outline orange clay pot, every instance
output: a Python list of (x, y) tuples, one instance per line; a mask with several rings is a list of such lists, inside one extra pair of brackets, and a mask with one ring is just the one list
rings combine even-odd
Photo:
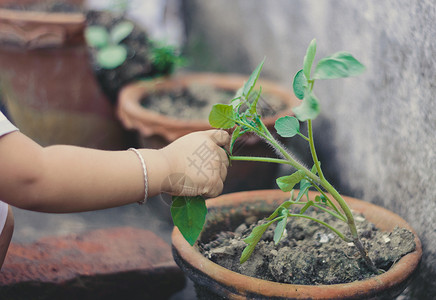
[[(160, 148), (180, 137), (191, 132), (211, 129), (208, 120), (194, 120), (178, 119), (160, 114), (142, 106), (140, 102), (147, 94), (159, 91), (169, 91), (179, 89), (194, 83), (198, 83), (216, 87), (222, 89), (236, 92), (249, 77), (232, 74), (202, 73), (184, 73), (165, 78), (161, 78), (150, 81), (138, 81), (123, 87), (118, 98), (117, 115), (126, 128), (135, 130), (140, 134), (139, 143), (142, 147), (153, 148)], [(256, 162), (246, 162), (234, 161), (230, 167), (224, 187), (224, 193), (246, 190), (261, 189), (275, 188), (275, 179), (279, 166), (275, 164), (260, 164)], [(297, 106), (300, 102), (293, 94), (290, 88), (286, 88), (269, 81), (259, 80), (257, 85), (262, 87), (262, 93), (272, 95), (286, 103), (287, 108), (274, 116), (263, 118), (265, 125), (274, 132), (273, 125), (278, 117), (292, 114), (292, 107)], [(234, 155), (246, 155), (276, 157), (276, 153), (264, 142), (254, 135), (245, 135), (236, 142), (234, 149)], [(250, 175), (255, 173), (259, 175), (254, 178)]]
[[(415, 251), (404, 256), (385, 273), (368, 279), (345, 284), (323, 285), (314, 286), (286, 284), (268, 281), (242, 275), (224, 268), (205, 258), (195, 247), (191, 247), (182, 236), (176, 227), (172, 232), (173, 254), (176, 262), (195, 283), (200, 296), (207, 300), (218, 296), (227, 299), (380, 299), (393, 299), (403, 291), (410, 281), (421, 259), (422, 251), (420, 240), (414, 231), (406, 221), (397, 215), (376, 205), (349, 197), (343, 197), (354, 211), (361, 213), (381, 230), (390, 231), (396, 226), (406, 228), (414, 233), (416, 246)], [(261, 190), (223, 195), (206, 202), (209, 210), (206, 227), (201, 235), (214, 234), (220, 230), (235, 229), (245, 217), (253, 214), (253, 210), (257, 210), (256, 214), (265, 215), (270, 212), (289, 197), (289, 193), (285, 193), (279, 190)], [(203, 294), (206, 288), (212, 293), (207, 296)], [(310, 191), (309, 195), (313, 199), (316, 194)]]
[[(86, 26), (86, 19), (84, 13), (69, 13), (17, 10), (0, 8), (0, 78), (3, 97), (10, 117), (20, 130), (40, 144), (45, 146), (55, 144), (68, 144), (105, 149), (126, 149), (125, 131), (115, 116), (114, 109), (101, 91), (89, 62), (89, 55), (84, 36), (84, 30)], [(0, 0), (0, 5), (12, 4), (18, 1)], [(31, 4), (39, 1), (20, 1), (20, 4)], [(74, 4), (81, 4), (81, 0), (69, 0)]]
[[(241, 87), (248, 78), (247, 76), (209, 73), (189, 73), (187, 74), (181, 74), (166, 78), (162, 78), (150, 81), (137, 81), (126, 86), (121, 90), (118, 101), (117, 114), (120, 119), (126, 128), (137, 130), (142, 136), (147, 137), (158, 135), (162, 136), (167, 142), (171, 142), (180, 137), (189, 133), (196, 131), (211, 129), (208, 120), (188, 120), (178, 119), (160, 114), (143, 107), (140, 102), (142, 98), (151, 93), (158, 91), (169, 91), (187, 86), (193, 83), (200, 83), (210, 85), (222, 89), (235, 92)], [(288, 109), (279, 113), (275, 116), (263, 119), (265, 125), (271, 127), (279, 116), (291, 113), (291, 108), (299, 104), (298, 100), (292, 93), (290, 89), (286, 89), (272, 82), (259, 80), (258, 85), (262, 87), (262, 92), (274, 95), (283, 100), (287, 105)]]

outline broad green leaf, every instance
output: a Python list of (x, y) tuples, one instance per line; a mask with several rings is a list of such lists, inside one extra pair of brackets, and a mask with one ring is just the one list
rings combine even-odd
[(283, 235), (284, 231), (286, 227), (288, 214), (288, 210), (283, 208), (280, 210), (280, 214), (281, 218), (277, 223), (276, 227), (274, 231), (274, 235), (273, 239), (276, 246), (280, 241)]
[(102, 48), (108, 45), (109, 41), (109, 34), (106, 29), (105, 27), (93, 25), (94, 26), (88, 26), (85, 30), (85, 38), (88, 45), (95, 48)]
[(117, 46), (109, 46), (102, 49), (97, 53), (97, 61), (100, 66), (105, 69), (113, 69), (123, 64), (127, 57), (127, 51), (125, 47), (120, 45), (115, 45)]
[(181, 196), (173, 196), (172, 200), (171, 213), (174, 225), (177, 226), (181, 233), (191, 246), (195, 243), (203, 228), (207, 212), (207, 207), (206, 207), (204, 198), (200, 196), (191, 197)]
[(247, 82), (245, 84), (243, 89), (242, 94), (244, 97), (248, 97), (253, 89), (258, 79), (264, 63), (265, 59), (262, 60), (262, 61), (252, 73), (249, 78)]
[(209, 116), (209, 122), (211, 126), (215, 128), (228, 129), (234, 127), (235, 123), (235, 121), (233, 117), (233, 107), (232, 105), (220, 104), (215, 104), (212, 108), (210, 113)]
[(110, 37), (113, 44), (117, 44), (121, 42), (124, 39), (132, 32), (134, 27), (133, 23), (132, 23), (128, 21), (124, 21), (124, 22), (119, 23), (113, 27), (110, 33)]
[(267, 219), (265, 220), (271, 220), (275, 218), (283, 208), (288, 209), (293, 203), (293, 201), (288, 201), (290, 200), (283, 202)]
[(313, 77), (315, 79), (328, 79), (341, 78), (359, 75), (365, 71), (365, 67), (356, 59), (348, 52), (338, 52), (330, 56), (324, 58), (319, 61), (315, 69)]
[(289, 116), (285, 116), (276, 120), (275, 124), (275, 128), (278, 134), (283, 137), (292, 137), (299, 133), (300, 131), (300, 125), (298, 120), (294, 117)]
[(306, 51), (306, 54), (304, 58), (303, 65), (303, 71), (305, 76), (307, 80), (311, 80), (310, 79), (311, 68), (315, 57), (316, 51), (316, 39), (313, 39), (310, 43)]
[(293, 90), (296, 97), (301, 100), (304, 98), (305, 90), (307, 86), (308, 83), (305, 75), (304, 74), (303, 70), (301, 70), (296, 73), (296, 74), (293, 81)]
[(248, 244), (243, 251), (240, 258), (240, 262), (241, 264), (245, 262), (251, 255), (255, 248), (257, 244), (260, 240), (263, 234), (266, 230), (272, 223), (276, 221), (276, 219), (270, 221), (269, 222), (255, 227), (247, 238), (244, 239), (244, 242)]
[(302, 121), (312, 120), (316, 118), (320, 112), (320, 107), (318, 99), (315, 96), (312, 92), (305, 93), (305, 97), (301, 104), (293, 109), (293, 111), (295, 114), (298, 120)]
[(289, 192), (293, 189), (295, 185), (301, 181), (305, 176), (304, 172), (300, 170), (299, 170), (294, 173), (288, 176), (283, 176), (276, 179), (277, 184), (281, 190), (285, 192)]

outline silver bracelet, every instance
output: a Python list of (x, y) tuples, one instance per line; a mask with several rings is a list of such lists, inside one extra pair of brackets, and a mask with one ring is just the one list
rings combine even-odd
[(143, 171), (144, 179), (144, 199), (136, 202), (141, 205), (145, 203), (148, 197), (148, 179), (146, 166), (144, 160), (142, 156), (138, 150), (134, 148), (129, 148), (128, 150), (132, 151), (136, 154), (139, 159), (140, 160)]

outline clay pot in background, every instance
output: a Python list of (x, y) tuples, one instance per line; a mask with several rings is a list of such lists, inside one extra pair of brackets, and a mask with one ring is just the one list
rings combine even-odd
[(86, 23), (84, 14), (77, 12), (70, 13), (26, 11), (7, 9), (0, 9), (0, 74), (1, 90), (10, 117), (21, 131), (43, 146), (54, 144), (68, 144), (105, 149), (126, 149), (126, 133), (114, 115), (113, 108), (102, 93), (94, 77), (89, 60), (88, 52), (83, 34)]
[[(161, 114), (141, 106), (141, 100), (149, 94), (159, 92), (177, 90), (192, 84), (203, 84), (229, 91), (236, 92), (248, 78), (247, 76), (228, 74), (204, 73), (182, 73), (170, 77), (147, 81), (137, 81), (123, 87), (118, 98), (117, 115), (126, 128), (138, 132), (141, 145), (150, 148), (159, 148), (190, 132), (212, 129), (207, 120), (193, 120), (179, 119)], [(278, 166), (274, 164), (266, 164), (255, 162), (243, 162), (235, 161), (230, 167), (224, 187), (224, 193), (252, 189), (259, 189), (270, 188), (274, 186)], [(277, 118), (292, 113), (291, 108), (298, 105), (298, 100), (290, 90), (269, 81), (259, 80), (258, 85), (262, 87), (262, 93), (273, 95), (285, 103), (286, 108), (273, 116), (264, 118), (263, 121), (268, 128), (272, 129)], [(234, 155), (252, 155), (276, 157), (275, 153), (262, 141), (257, 136), (247, 136), (235, 145)], [(232, 99), (223, 99), (224, 103)], [(258, 176), (247, 176), (251, 174), (258, 174)]]

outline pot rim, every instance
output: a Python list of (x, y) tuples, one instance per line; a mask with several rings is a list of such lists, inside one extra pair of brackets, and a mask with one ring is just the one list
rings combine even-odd
[(66, 45), (85, 45), (84, 34), (84, 30), (86, 26), (86, 18), (84, 14), (79, 12), (66, 13), (62, 12), (24, 11), (10, 9), (0, 8), (0, 44), (28, 49), (32, 49), (58, 47)]
[[(209, 124), (207, 120), (193, 120), (179, 119), (161, 114), (143, 107), (139, 102), (150, 91), (159, 91), (177, 88), (184, 87), (192, 83), (200, 83), (209, 84), (219, 88), (237, 91), (248, 78), (248, 76), (236, 74), (230, 74), (203, 72), (182, 72), (176, 75), (145, 81), (135, 81), (123, 87), (120, 91), (116, 110), (118, 116), (121, 121), (127, 128), (139, 130), (142, 135), (147, 136), (157, 133), (163, 135), (167, 140), (171, 141), (185, 134), (193, 131), (213, 129)], [(268, 80), (259, 79), (258, 85), (262, 86), (262, 91), (268, 93), (274, 94), (287, 104), (287, 110), (281, 111), (274, 116), (268, 117), (263, 119), (266, 125), (272, 126), (277, 118), (288, 114), (292, 114), (291, 108), (295, 106), (299, 105), (300, 101), (295, 97), (291, 91), (278, 84)]]
[[(173, 249), (189, 264), (224, 286), (232, 286), (243, 294), (259, 294), (270, 297), (289, 297), (325, 299), (333, 297), (331, 293), (338, 298), (345, 298), (360, 295), (376, 295), (386, 289), (409, 279), (419, 264), (422, 254), (422, 248), (421, 243), (415, 231), (406, 221), (396, 214), (377, 205), (350, 197), (343, 196), (344, 200), (350, 205), (353, 210), (360, 212), (369, 220), (382, 230), (392, 230), (395, 225), (408, 229), (415, 235), (416, 249), (403, 257), (385, 273), (363, 280), (344, 284), (320, 285), (315, 286), (279, 283), (247, 276), (229, 270), (211, 261), (205, 257), (195, 248), (190, 246), (188, 242), (184, 239), (177, 227), (173, 228), (172, 239)], [(268, 202), (281, 197), (285, 199), (290, 195), (279, 190), (259, 190), (255, 191), (241, 192), (223, 195), (205, 202), (208, 208), (241, 205), (248, 201), (264, 200)], [(309, 190), (310, 199), (318, 193)]]
[(76, 12), (69, 13), (63, 12), (53, 12), (17, 10), (10, 9), (0, 8), (0, 19), (5, 20), (11, 21), (28, 22), (37, 22), (53, 24), (83, 24), (86, 20), (84, 13)]

